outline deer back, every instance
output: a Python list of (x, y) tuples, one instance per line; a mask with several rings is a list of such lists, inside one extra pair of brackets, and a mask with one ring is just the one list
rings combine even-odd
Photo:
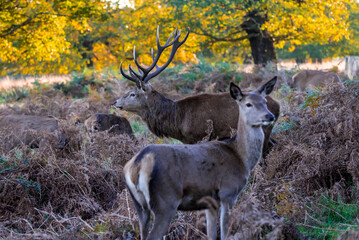
[[(12, 135), (16, 136), (15, 138), (10, 140), (8, 145), (9, 149), (11, 149), (23, 143), (30, 146), (31, 148), (35, 148), (39, 147), (40, 141), (39, 136), (34, 136), (31, 131), (56, 132), (59, 128), (58, 121), (55, 119), (50, 117), (29, 115), (9, 114), (11, 115), (4, 115), (0, 116), (0, 129), (2, 130), (7, 129), (11, 131)], [(63, 133), (57, 132), (58, 142), (58, 147), (63, 148), (67, 142), (67, 136)]]
[(0, 127), (2, 128), (11, 127), (16, 129), (20, 131), (24, 131), (30, 129), (37, 130), (41, 131), (42, 130), (53, 132), (59, 128), (57, 120), (53, 118), (49, 117), (40, 116), (26, 115), (11, 114), (4, 116), (0, 116)]

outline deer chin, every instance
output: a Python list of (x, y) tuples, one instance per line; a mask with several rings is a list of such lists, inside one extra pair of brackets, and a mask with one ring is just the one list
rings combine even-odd
[(258, 128), (262, 126), (264, 124), (261, 122), (256, 122), (258, 123), (253, 123), (252, 122), (251, 127), (256, 128)]
[(252, 123), (251, 126), (255, 128), (263, 126), (266, 126), (274, 123), (274, 121), (269, 121), (263, 120), (260, 122)]
[(123, 110), (123, 106), (120, 106), (112, 105), (117, 109)]
[(273, 122), (275, 121), (271, 121), (263, 120), (261, 124), (264, 126), (270, 125), (275, 123)]

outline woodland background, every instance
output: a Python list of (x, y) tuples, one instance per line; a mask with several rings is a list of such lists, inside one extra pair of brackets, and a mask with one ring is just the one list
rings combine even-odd
[[(156, 1), (129, 1), (126, 7), (123, 2), (90, 0), (0, 0), (0, 88), (0, 117), (12, 114), (51, 116), (59, 122), (59, 132), (26, 131), (22, 133), (40, 143), (35, 149), (21, 142), (15, 128), (0, 126), (0, 239), (139, 239), (139, 228), (136, 214), (123, 180), (122, 167), (133, 155), (148, 144), (180, 143), (172, 139), (161, 139), (152, 134), (138, 116), (111, 108), (112, 103), (135, 85), (121, 77), (119, 66), (123, 61), (125, 70), (132, 61), (134, 44), (141, 64), (151, 64), (150, 48), (156, 46), (156, 27), (160, 26), (160, 37), (162, 45), (175, 27), (182, 30), (182, 35), (190, 28), (191, 33), (185, 44), (179, 48), (172, 64), (151, 82), (155, 89), (174, 99), (194, 94), (228, 91), (229, 82), (234, 81), (244, 88), (254, 87), (277, 74), (279, 81), (272, 96), (281, 103), (281, 115), (274, 128), (273, 135), (277, 143), (267, 157), (259, 162), (231, 213), (230, 239), (359, 239), (359, 78), (349, 79), (343, 72), (341, 67), (343, 56), (359, 56), (359, 4), (353, 0), (258, 0), (182, 1), (178, 0)], [(320, 62), (326, 63), (329, 58), (334, 63), (323, 67), (337, 73), (342, 80), (343, 86), (332, 84), (300, 93), (289, 87), (292, 76), (304, 66), (315, 70)], [(171, 225), (165, 239), (205, 239), (206, 224), (204, 211), (191, 212), (178, 212)], [(135, 137), (104, 132), (86, 132), (83, 120), (98, 112), (122, 115), (130, 121)], [(68, 138), (66, 145), (58, 148), (58, 134), (65, 134)], [(280, 69), (281, 62), (288, 59), (295, 63), (292, 68)], [(170, 51), (165, 51), (161, 61), (166, 61)]]
[(156, 27), (160, 26), (161, 37), (168, 36), (176, 26), (183, 31), (190, 29), (191, 33), (187, 43), (177, 52), (176, 62), (197, 62), (201, 58), (210, 59), (211, 62), (220, 62), (265, 64), (278, 59), (296, 59), (298, 63), (310, 59), (317, 61), (328, 58), (358, 55), (359, 21), (358, 1), (352, 0), (337, 1), (333, 0), (265, 0), (255, 1), (251, 0), (185, 1), (170, 0), (160, 1), (149, 0), (122, 2), (99, 0), (40, 0), (36, 1), (22, 0), (1, 0), (0, 5), (0, 74), (65, 74), (88, 67), (98, 70), (110, 67), (118, 68), (120, 62), (132, 58), (132, 49), (135, 44), (141, 61), (147, 64), (150, 60), (150, 47), (156, 46)]

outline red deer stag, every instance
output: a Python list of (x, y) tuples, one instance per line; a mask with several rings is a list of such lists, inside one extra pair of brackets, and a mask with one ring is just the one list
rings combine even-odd
[[(189, 32), (182, 41), (178, 40), (180, 36), (180, 31), (175, 30), (170, 36), (164, 46), (161, 46), (159, 40), (159, 28), (157, 28), (157, 55), (154, 57), (152, 50), (153, 63), (147, 68), (142, 67), (137, 61), (134, 47), (133, 56), (140, 73), (136, 73), (129, 65), (130, 76), (124, 73), (121, 66), (121, 73), (127, 79), (136, 83), (137, 88), (131, 90), (122, 97), (114, 102), (114, 107), (137, 114), (145, 121), (151, 132), (160, 137), (169, 137), (177, 139), (188, 144), (196, 143), (202, 140), (208, 133), (208, 120), (214, 125), (209, 140), (231, 138), (232, 129), (237, 129), (238, 117), (238, 109), (235, 104), (229, 93), (209, 94), (204, 94), (192, 96), (176, 101), (171, 100), (155, 90), (148, 81), (163, 71), (171, 62), (177, 50), (187, 39)], [(275, 115), (276, 119), (279, 117), (280, 107), (279, 103), (269, 96), (267, 96), (267, 105), (269, 110)], [(270, 137), (273, 125), (268, 125), (263, 127), (265, 135), (264, 148), (264, 152), (268, 152), (268, 150), (271, 146)], [(171, 53), (169, 59), (162, 67), (158, 67), (157, 63), (163, 50), (172, 45)], [(155, 67), (157, 71), (149, 74)], [(170, 42), (172, 34), (174, 39)]]
[[(171, 221), (177, 210), (200, 210), (209, 208), (203, 199), (208, 198), (216, 199), (220, 206), (220, 217), (221, 239), (225, 239), (228, 231), (228, 218), (229, 212), (240, 192), (246, 184), (251, 171), (261, 157), (264, 138), (264, 133), (261, 127), (270, 124), (275, 120), (274, 116), (267, 108), (265, 96), (271, 92), (276, 82), (276, 77), (252, 92), (242, 92), (239, 87), (231, 82), (230, 89), (230, 94), (236, 101), (240, 111), (236, 137), (223, 141), (213, 141), (196, 144), (178, 145), (161, 144), (148, 146), (135, 155), (123, 168), (127, 186), (131, 194), (139, 219), (141, 235), (141, 239), (161, 239), (166, 233)], [(206, 210), (207, 226), (207, 234), (209, 239), (216, 239), (218, 211)], [(151, 211), (154, 215), (154, 220), (152, 229), (148, 235)]]

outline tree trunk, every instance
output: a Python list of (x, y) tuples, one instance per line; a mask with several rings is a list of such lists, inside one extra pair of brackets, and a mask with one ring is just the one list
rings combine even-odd
[(91, 35), (92, 34), (86, 34), (86, 33), (79, 37), (79, 45), (78, 50), (79, 48), (82, 58), (82, 59), (86, 60), (86, 66), (90, 68), (93, 67), (94, 63), (93, 62), (93, 45), (95, 42)]
[(254, 64), (264, 66), (268, 64), (266, 63), (272, 62), (276, 63), (277, 61), (275, 49), (274, 42), (272, 38), (266, 30), (261, 29), (262, 24), (266, 21), (266, 15), (265, 17), (258, 15), (257, 11), (255, 10), (247, 14), (247, 20), (242, 23), (241, 26), (246, 32), (248, 34), (248, 38), (250, 42), (252, 55)]
[(250, 43), (251, 47), (252, 56), (255, 64), (259, 64), (265, 66), (269, 61), (275, 62), (277, 61), (276, 56), (273, 40), (269, 35), (268, 33), (264, 32), (264, 34), (259, 34), (258, 36), (252, 37), (249, 38)]
[(82, 42), (82, 45), (84, 48), (86, 50), (81, 53), (82, 58), (86, 60), (86, 66), (90, 68), (93, 67), (93, 59), (92, 61), (93, 53), (93, 41), (91, 39), (89, 40), (86, 39), (86, 40)]

